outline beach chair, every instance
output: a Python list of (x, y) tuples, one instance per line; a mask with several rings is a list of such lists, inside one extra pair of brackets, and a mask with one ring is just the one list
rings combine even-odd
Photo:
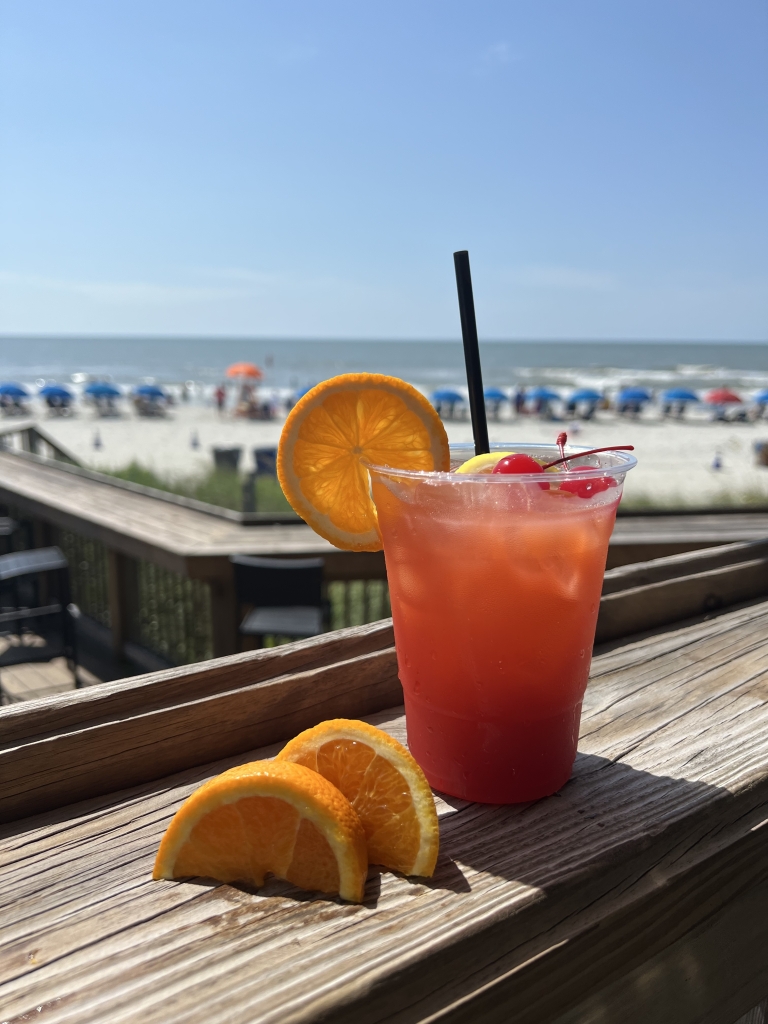
[(324, 563), (323, 558), (295, 559), (233, 555), (229, 557), (233, 565), (238, 609), (248, 608), (239, 626), (240, 633), (245, 636), (256, 638), (261, 647), (265, 636), (293, 639), (307, 638), (324, 632), (329, 618), (328, 606), (322, 594)]
[(221, 470), (227, 472), (237, 472), (242, 451), (242, 446), (228, 448), (220, 447), (214, 447), (213, 451), (214, 465), (216, 470)]
[(253, 449), (254, 469), (244, 477), (242, 484), (242, 497), (241, 510), (245, 513), (255, 513), (257, 509), (256, 480), (260, 476), (276, 477), (277, 447), (259, 447)]
[(0, 555), (0, 637), (3, 641), (0, 657), (0, 667), (30, 663), (48, 662), (64, 656), (78, 686), (75, 617), (78, 613), (71, 600), (68, 562), (58, 546)]
[(276, 466), (277, 460), (277, 448), (273, 447), (258, 447), (253, 449), (253, 456), (256, 476), (265, 475), (275, 477), (277, 472)]

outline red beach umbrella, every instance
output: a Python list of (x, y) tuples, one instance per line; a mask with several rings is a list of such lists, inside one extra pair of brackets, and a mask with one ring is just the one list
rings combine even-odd
[(704, 400), (709, 404), (716, 405), (720, 405), (737, 403), (741, 403), (742, 399), (734, 392), (727, 388), (717, 388), (707, 393)]
[(239, 362), (228, 367), (225, 375), (229, 378), (239, 378), (244, 377), (258, 380), (263, 377), (262, 371), (255, 364), (247, 362)]

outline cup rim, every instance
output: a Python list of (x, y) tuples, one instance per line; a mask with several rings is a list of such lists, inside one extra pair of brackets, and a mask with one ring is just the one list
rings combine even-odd
[[(417, 480), (427, 480), (435, 482), (479, 482), (495, 484), (532, 483), (541, 482), (541, 475), (537, 473), (503, 474), (460, 474), (453, 471), (425, 471), (401, 469), (365, 462), (364, 466), (370, 471)], [(616, 461), (612, 465), (584, 466), (579, 467), (571, 465), (567, 475), (570, 480), (591, 479), (609, 474), (622, 476), (637, 465), (637, 460), (633, 454), (625, 451), (610, 450), (593, 457), (613, 457)], [(556, 458), (559, 454), (556, 444), (512, 442), (505, 443), (493, 442), (490, 446), (491, 451), (511, 451)], [(449, 444), (451, 454), (466, 454), (469, 459), (474, 453), (474, 443)], [(567, 444), (564, 449), (567, 454), (590, 451), (590, 447)]]

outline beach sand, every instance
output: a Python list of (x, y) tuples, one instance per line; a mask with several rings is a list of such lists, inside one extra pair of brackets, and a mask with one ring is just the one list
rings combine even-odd
[[(571, 443), (593, 447), (617, 444), (635, 444), (638, 467), (628, 475), (625, 492), (628, 503), (648, 500), (661, 504), (704, 505), (723, 502), (730, 495), (739, 503), (749, 494), (754, 502), (762, 496), (768, 503), (768, 468), (756, 465), (753, 442), (768, 441), (768, 420), (755, 423), (713, 423), (705, 413), (693, 414), (684, 422), (661, 420), (655, 408), (648, 408), (639, 420), (622, 419), (609, 412), (600, 412), (596, 420), (577, 424), (542, 421), (530, 415), (515, 419), (508, 413), (500, 420), (488, 422), (491, 441), (553, 442), (559, 430), (567, 429)], [(212, 447), (243, 446), (242, 470), (253, 466), (252, 448), (277, 446), (282, 426), (282, 417), (273, 421), (248, 421), (220, 415), (210, 406), (193, 402), (173, 407), (165, 419), (143, 419), (126, 410), (119, 419), (98, 419), (90, 409), (80, 407), (72, 418), (49, 417), (33, 402), (33, 411), (43, 429), (85, 465), (100, 469), (120, 469), (135, 461), (163, 476), (182, 477), (204, 472), (212, 466)], [(471, 424), (466, 419), (445, 422), (451, 442), (472, 441)], [(722, 469), (712, 469), (716, 454), (720, 457)], [(93, 443), (97, 431), (103, 446), (97, 450)], [(190, 442), (196, 434), (200, 447), (195, 451)]]

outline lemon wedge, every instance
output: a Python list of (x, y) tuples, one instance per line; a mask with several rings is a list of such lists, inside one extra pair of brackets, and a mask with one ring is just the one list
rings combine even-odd
[(454, 472), (461, 474), (477, 474), (491, 471), (500, 460), (506, 456), (514, 453), (510, 451), (485, 453), (474, 456), (457, 468)]

